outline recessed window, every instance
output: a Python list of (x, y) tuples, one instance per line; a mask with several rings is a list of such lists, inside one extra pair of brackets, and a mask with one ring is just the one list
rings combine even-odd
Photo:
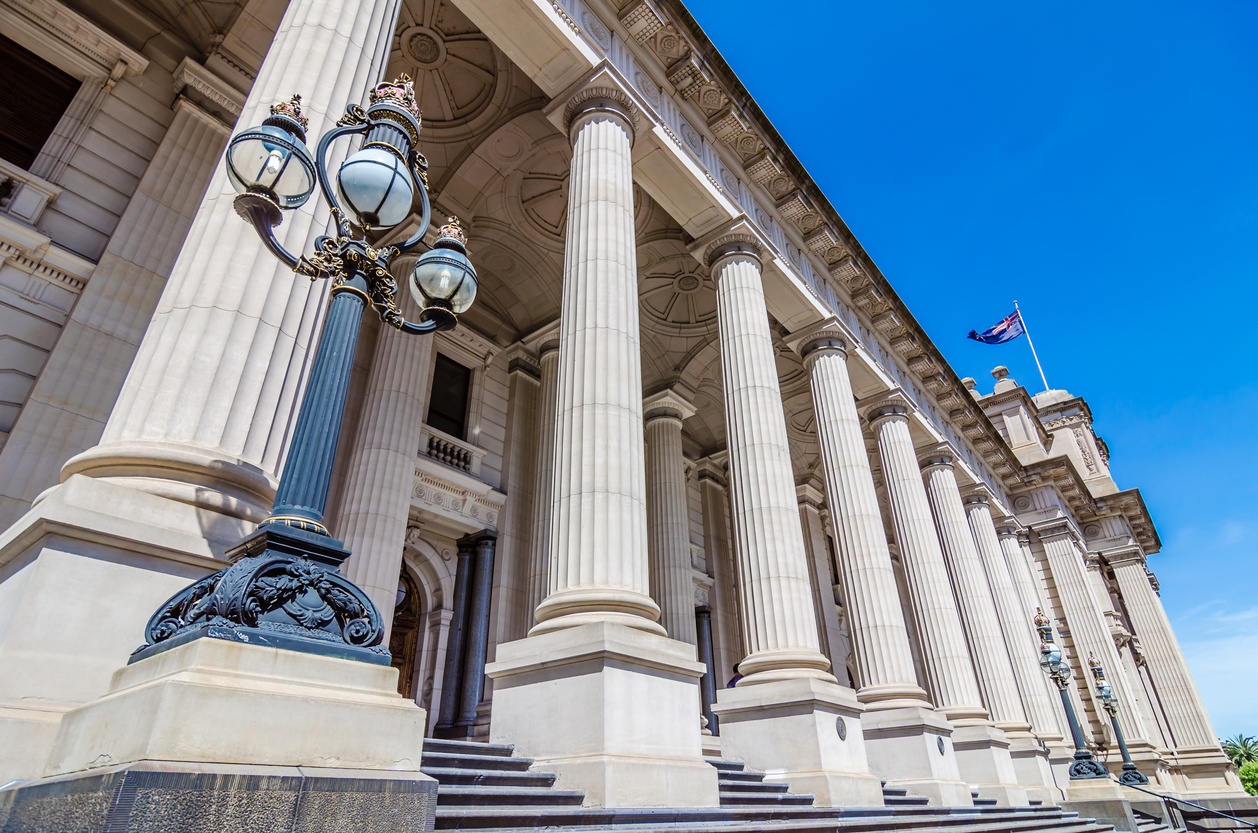
[(459, 364), (439, 353), (436, 359), (428, 413), (426, 422), (431, 427), (460, 439), (464, 439), (472, 374), (472, 370)]
[(81, 82), (8, 38), (0, 36), (0, 117), (0, 157), (24, 169), (29, 169), (79, 89)]

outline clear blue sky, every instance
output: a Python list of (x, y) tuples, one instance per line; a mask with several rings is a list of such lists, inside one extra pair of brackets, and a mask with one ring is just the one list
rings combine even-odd
[(788, 2), (685, 0), (693, 14), (958, 373), (991, 390), (990, 368), (1002, 363), (1034, 393), (1041, 385), (1024, 338), (999, 347), (968, 342), (965, 333), (995, 324), (1020, 301), (1050, 384), (1086, 398), (1112, 453), (1113, 473), (1121, 488), (1140, 487), (1165, 546), (1149, 563), (1161, 582), (1162, 597), (1220, 734), (1258, 734), (1258, 368), (1254, 345), (1258, 265), (1258, 5), (1253, 1), (1068, 3)]

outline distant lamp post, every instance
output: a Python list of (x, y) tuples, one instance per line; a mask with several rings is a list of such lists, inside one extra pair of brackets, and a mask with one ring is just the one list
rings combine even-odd
[[(301, 112), (299, 95), (275, 105), (261, 127), (244, 130), (229, 143), (225, 157), (229, 179), (236, 190), (235, 211), (252, 224), (271, 254), (302, 276), (332, 279), (330, 305), (270, 516), (228, 553), (232, 565), (187, 587), (163, 604), (147, 623), (146, 644), (133, 653), (132, 662), (204, 636), (389, 665), (380, 613), (367, 595), (336, 569), (351, 554), (327, 531), (323, 519), (362, 314), (369, 303), (386, 324), (406, 333), (421, 334), (452, 328), (475, 299), (478, 278), (466, 254), (464, 233), (455, 217), (442, 227), (433, 247), (421, 254), (410, 276), (409, 291), (423, 312), (418, 322), (406, 322), (397, 305), (398, 286), (388, 269), (395, 257), (421, 247), (432, 216), (426, 184), (427, 161), (416, 149), (422, 122), (410, 78), (404, 75), (373, 88), (366, 109), (354, 104), (321, 139), (313, 157), (304, 143), (308, 122)], [(311, 197), (317, 183), (331, 207), (336, 235), (316, 238), (313, 255), (295, 256), (273, 235), (286, 210), (298, 208)], [(345, 159), (332, 179), (325, 168), (328, 151), (335, 138), (364, 134), (363, 148)], [(417, 213), (418, 229), (401, 244), (381, 246), (377, 243)]]
[(1088, 664), (1096, 680), (1098, 693), (1101, 699), (1103, 708), (1109, 715), (1123, 761), (1122, 772), (1118, 779), (1123, 784), (1144, 786), (1149, 784), (1149, 780), (1136, 766), (1132, 760), (1116, 716), (1118, 700), (1110, 684), (1105, 678), (1102, 663), (1094, 654), (1090, 654)]
[(1041, 665), (1043, 669), (1057, 685), (1075, 745), (1074, 761), (1069, 768), (1069, 776), (1072, 780), (1108, 778), (1109, 774), (1103, 765), (1096, 760), (1088, 749), (1067, 691), (1067, 685), (1072, 673), (1069, 663), (1064, 661), (1061, 648), (1054, 643), (1050, 621), (1038, 607), (1034, 622), (1040, 637)]

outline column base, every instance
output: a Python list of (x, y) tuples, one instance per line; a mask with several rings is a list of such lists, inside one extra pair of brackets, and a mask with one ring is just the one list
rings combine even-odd
[(1247, 798), (1253, 800), (1244, 790), (1233, 766), (1218, 747), (1178, 748), (1167, 762), (1170, 766), (1170, 776), (1175, 785), (1175, 791), (1178, 796), (1188, 800)]
[(147, 618), (168, 598), (195, 580), (227, 565), (223, 553), (252, 528), (249, 524), (114, 484), (76, 474), (54, 489), (0, 536), (0, 608), (13, 614), (0, 635), (0, 781), (40, 777), (54, 741), (62, 714), (107, 693), (113, 674), (143, 642)]
[(952, 743), (961, 777), (983, 798), (996, 799), (999, 804), (1006, 806), (1027, 806), (1028, 791), (1019, 784), (1010, 751), (1011, 742), (1003, 730), (986, 722), (953, 724)]
[(952, 724), (926, 705), (866, 711), (862, 718), (862, 725), (871, 772), (887, 781), (888, 785), (906, 789), (911, 793), (928, 798), (931, 804), (942, 806), (974, 806), (969, 785), (961, 779), (956, 755), (951, 742)]
[(309, 767), (251, 766), (144, 761), (43, 779), (0, 790), (0, 828), (13, 833), (42, 833), (49, 830), (105, 830), (118, 833), (161, 833), (165, 831), (264, 830), (279, 833), (337, 833), (350, 829), (367, 833), (423, 833), (434, 830), (437, 782), (419, 773)]
[(707, 668), (695, 660), (695, 646), (617, 623), (602, 622), (547, 632), (497, 646), (496, 660), (485, 669), (493, 681), (493, 705), (490, 728), (490, 742), (514, 744), (520, 753), (536, 760), (539, 768), (557, 774), (557, 786), (585, 790), (587, 807), (719, 807), (716, 769), (703, 759), (700, 735), (699, 680)]
[(1021, 735), (1011, 737), (1009, 751), (1018, 783), (1026, 790), (1028, 799), (1041, 801), (1044, 805), (1058, 805), (1064, 798), (1064, 794), (1054, 781), (1049, 749), (1041, 745), (1038, 739), (1032, 736)]
[(1065, 800), (1061, 805), (1065, 810), (1077, 812), (1081, 817), (1094, 819), (1100, 823), (1112, 825), (1116, 831), (1127, 833), (1137, 833), (1137, 823), (1125, 790), (1115, 782), (1106, 778), (1072, 780), (1065, 788)]
[(786, 780), (792, 792), (813, 794), (817, 806), (883, 806), (881, 781), (869, 771), (862, 725), (863, 708), (852, 690), (813, 677), (720, 689), (713, 710), (719, 720), (722, 756), (766, 772), (770, 780)]

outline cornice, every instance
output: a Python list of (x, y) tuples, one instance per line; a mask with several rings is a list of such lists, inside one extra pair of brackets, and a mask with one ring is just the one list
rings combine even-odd
[(121, 77), (143, 73), (148, 66), (149, 60), (86, 18), (55, 0), (0, 0), (0, 29), (20, 43), (32, 39), (39, 41), (45, 49), (31, 51), (54, 53), (43, 55), (56, 64), (73, 68), (73, 74), (99, 82), (109, 92)]
[(226, 115), (230, 116), (233, 123), (242, 111), (247, 96), (228, 84), (222, 79), (189, 57), (185, 57), (176, 68), (173, 74), (174, 91), (178, 94), (188, 89), (194, 90), (206, 99), (221, 108)]

